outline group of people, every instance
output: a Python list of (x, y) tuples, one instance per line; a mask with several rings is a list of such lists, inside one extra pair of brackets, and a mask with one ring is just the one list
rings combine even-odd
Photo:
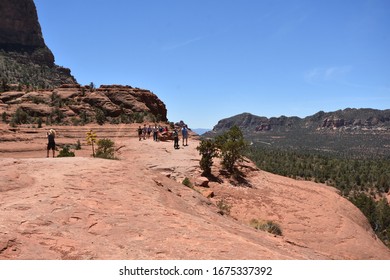
[[(149, 125), (147, 127), (145, 123), (143, 127), (139, 126), (138, 131), (138, 133), (139, 141), (149, 139), (151, 134), (153, 133), (153, 140), (157, 142), (162, 135), (169, 135), (169, 131), (167, 126), (163, 127), (159, 125), (155, 124), (153, 127)], [(172, 133), (174, 140), (174, 147), (175, 149), (179, 149), (179, 130), (180, 130), (182, 137), (182, 145), (184, 146), (188, 146), (188, 129), (187, 125), (183, 124), (180, 129), (179, 129), (175, 127), (172, 132)]]
[[(159, 125), (155, 124), (153, 127), (149, 125), (147, 128), (146, 123), (143, 128), (139, 125), (138, 131), (139, 141), (149, 139), (152, 133), (154, 141), (159, 141), (159, 137), (164, 134), (169, 135), (168, 126), (163, 127)], [(182, 141), (182, 146), (188, 146), (188, 129), (187, 125), (183, 124), (180, 129), (174, 128), (172, 133), (174, 140), (174, 148), (179, 150), (179, 130), (181, 131)], [(48, 144), (47, 145), (47, 157), (49, 157), (50, 151), (51, 149), (53, 158), (55, 157), (55, 153), (56, 145), (55, 140), (56, 132), (54, 129), (50, 129), (47, 133)]]
[(163, 127), (159, 125), (155, 124), (153, 127), (149, 125), (148, 128), (145, 123), (144, 126), (144, 127), (139, 126), (138, 131), (139, 141), (144, 140), (149, 139), (152, 133), (153, 133), (153, 140), (155, 141), (159, 141), (159, 134), (168, 133), (168, 128), (167, 126)]

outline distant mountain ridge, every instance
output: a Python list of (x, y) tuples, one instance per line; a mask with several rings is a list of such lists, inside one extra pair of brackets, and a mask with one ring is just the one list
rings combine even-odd
[(360, 129), (390, 129), (390, 109), (384, 110), (379, 110), (366, 108), (362, 109), (355, 109), (347, 108), (347, 109), (330, 112), (321, 111), (313, 115), (301, 118), (295, 116), (291, 117), (284, 116), (267, 118), (267, 117), (258, 116), (248, 113), (244, 113), (231, 117), (220, 120), (217, 125), (213, 127), (213, 132), (216, 132), (226, 130), (236, 125), (246, 132), (272, 131), (287, 131), (293, 129), (312, 129), (316, 130), (325, 129), (341, 129), (346, 130), (351, 129), (355, 130)]
[(313, 115), (302, 118), (294, 116), (290, 117), (282, 116), (269, 118), (255, 115), (248, 113), (244, 113), (220, 120), (214, 127), (212, 131), (205, 133), (202, 137), (213, 137), (229, 129), (235, 125), (241, 129), (248, 140), (255, 144), (266, 144), (271, 147), (278, 148), (301, 149), (311, 151), (321, 151), (332, 152), (342, 154), (365, 155), (369, 156), (376, 155), (383, 155), (390, 156), (390, 109), (381, 110), (366, 108), (358, 109), (349, 108), (330, 112), (321, 111)]

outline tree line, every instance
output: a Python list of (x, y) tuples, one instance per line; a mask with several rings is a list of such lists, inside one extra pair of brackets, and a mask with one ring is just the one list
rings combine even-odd
[(247, 151), (246, 155), (257, 164), (260, 169), (276, 174), (296, 179), (311, 180), (329, 185), (338, 189), (343, 196), (347, 198), (359, 208), (368, 219), (373, 229), (379, 238), (388, 246), (390, 246), (390, 207), (384, 195), (389, 192), (390, 186), (390, 159), (384, 158), (356, 158), (340, 157), (336, 155), (295, 150), (265, 148), (261, 146), (253, 145)]

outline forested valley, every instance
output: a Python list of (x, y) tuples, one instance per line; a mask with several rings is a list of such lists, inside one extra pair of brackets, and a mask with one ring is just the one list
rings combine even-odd
[(376, 234), (386, 245), (390, 247), (390, 207), (385, 196), (389, 191), (390, 187), (390, 158), (386, 157), (382, 157), (372, 158), (364, 156), (351, 156), (331, 154), (324, 152), (309, 152), (302, 150), (282, 149), (266, 147), (259, 145), (251, 145), (247, 152), (247, 156), (255, 162), (260, 169), (276, 174), (289, 177), (296, 179), (309, 180), (335, 187), (339, 190), (341, 195), (347, 198), (360, 209), (367, 218)]

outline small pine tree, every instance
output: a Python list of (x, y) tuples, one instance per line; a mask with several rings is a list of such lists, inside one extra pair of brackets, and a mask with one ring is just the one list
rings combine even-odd
[(11, 123), (15, 124), (15, 125), (28, 123), (29, 119), (30, 116), (21, 108), (19, 107), (16, 111), (12, 116), (12, 118)]
[(39, 117), (37, 121), (38, 127), (38, 128), (42, 128), (42, 125), (43, 121), (41, 117)]

